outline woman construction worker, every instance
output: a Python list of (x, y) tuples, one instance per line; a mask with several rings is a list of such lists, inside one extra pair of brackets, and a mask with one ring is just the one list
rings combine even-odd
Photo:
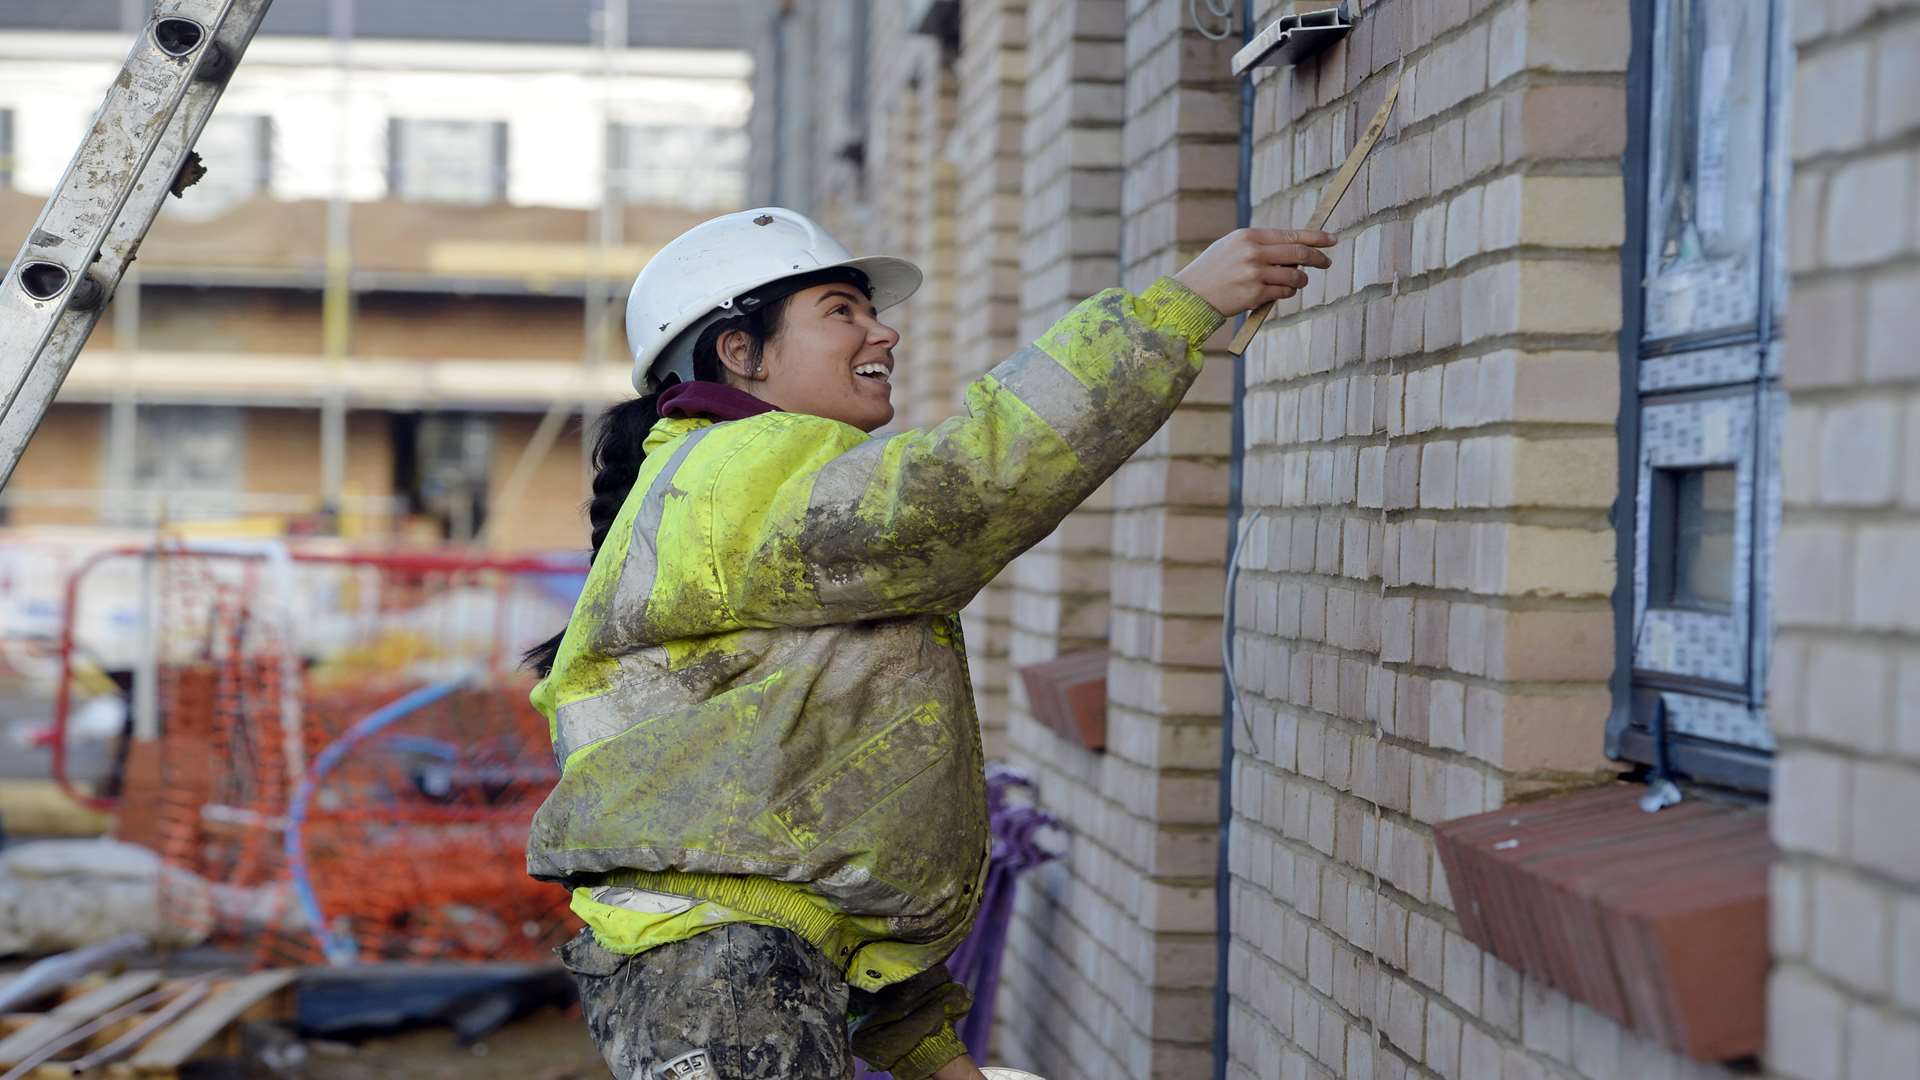
[(983, 755), (957, 612), (1014, 558), (1045, 537), (1166, 422), (1202, 367), (1201, 345), (1229, 316), (1304, 287), (1306, 267), (1326, 267), (1327, 234), (1241, 229), (1137, 295), (1114, 288), (1090, 298), (966, 390), (966, 413), (931, 429), (869, 437), (893, 418), (890, 383), (899, 336), (879, 316), (919, 287), (921, 272), (899, 258), (857, 258), (800, 213), (770, 207), (711, 219), (669, 243), (636, 277), (625, 320), (638, 398), (611, 409), (598, 428), (590, 519), (595, 560), (565, 632), (528, 654), (563, 775), (530, 826), (529, 872), (573, 887), (572, 907), (589, 928), (560, 951), (577, 980), (591, 1033), (619, 1080), (845, 1080), (856, 1057), (903, 1080), (981, 1078), (952, 1028), (970, 1002), (942, 965), (974, 922), (989, 857)]

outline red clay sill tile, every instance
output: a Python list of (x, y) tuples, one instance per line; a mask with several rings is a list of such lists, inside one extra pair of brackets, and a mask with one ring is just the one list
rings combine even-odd
[(1062, 655), (1053, 660), (1019, 667), (1034, 718), (1064, 737), (1090, 750), (1104, 750), (1106, 733), (1106, 680), (1109, 652), (1105, 650), (1091, 650)]
[(1640, 786), (1621, 784), (1578, 792), (1441, 823), (1435, 829), (1437, 848), (1464, 935), (1515, 968), (1697, 1061), (1721, 1061), (1757, 1055), (1763, 1047), (1767, 964), (1767, 869), (1774, 857), (1763, 810), (1722, 806), (1693, 798), (1652, 815), (1639, 810)]

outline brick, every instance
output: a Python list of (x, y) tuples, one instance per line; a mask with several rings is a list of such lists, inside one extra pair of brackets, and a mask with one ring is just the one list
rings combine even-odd
[(1507, 96), (1503, 110), (1503, 161), (1509, 165), (1527, 159), (1585, 158), (1617, 159), (1625, 147), (1626, 125), (1624, 92), (1619, 86), (1575, 85), (1531, 85)]
[[(1436, 679), (1429, 685), (1429, 743), (1436, 748), (1459, 750), (1465, 750), (1465, 687), (1459, 683)], [(1449, 812), (1448, 817), (1459, 816)]]
[(1391, 979), (1390, 984), (1388, 1009), (1383, 1033), (1394, 1045), (1410, 1056), (1417, 1058), (1422, 1056), (1425, 1021), (1425, 1000), (1410, 984), (1398, 979)]
[(1896, 752), (1910, 758), (1920, 759), (1920, 656), (1910, 652), (1900, 658), (1894, 697), (1893, 739)]
[(1781, 379), (1790, 389), (1848, 385), (1858, 381), (1863, 342), (1868, 332), (1862, 307), (1864, 290), (1856, 282), (1846, 279), (1814, 280), (1795, 290), (1789, 300), (1789, 318), (1807, 328), (1824, 322), (1827, 329), (1798, 344), (1790, 333), (1782, 362)]
[(1770, 822), (1774, 839), (1783, 849), (1836, 855), (1844, 853), (1848, 802), (1846, 794), (1851, 788), (1850, 765), (1840, 757), (1807, 749), (1784, 749), (1775, 760), (1775, 791)]
[(1872, 1080), (1876, 1078), (1896, 1076), (1911, 1070), (1920, 1057), (1920, 1022), (1886, 1013), (1867, 1005), (1856, 1004), (1848, 1010), (1847, 1080)]
[[(1449, 604), (1445, 601), (1420, 598), (1415, 601), (1413, 659), (1421, 667), (1440, 668), (1446, 665), (1448, 649)], [(1425, 525), (1431, 527), (1432, 522), (1416, 522), (1415, 526)]]
[(1481, 949), (1459, 934), (1449, 931), (1445, 937), (1443, 948), (1443, 989), (1447, 998), (1469, 1014), (1477, 1014), (1480, 1010), (1482, 955)]
[(1614, 538), (1609, 532), (1485, 522), (1475, 527), (1473, 590), (1489, 594), (1521, 596), (1605, 596), (1613, 589)]
[(1429, 1005), (1425, 1038), (1425, 1062), (1443, 1077), (1455, 1077), (1459, 1076), (1462, 1024), (1460, 1016), (1436, 1003)]
[(1461, 280), (1454, 277), (1431, 284), (1426, 291), (1425, 319), (1422, 332), (1424, 344), (1427, 350), (1443, 349), (1460, 344), (1462, 339)]
[(1846, 578), (1851, 562), (1851, 533), (1843, 527), (1796, 523), (1782, 528), (1776, 540), (1776, 566), (1794, 568), (1792, 573), (1775, 574), (1775, 618), (1783, 625), (1837, 625), (1846, 618), (1850, 593)]
[(1895, 919), (1891, 961), (1893, 970), (1893, 998), (1909, 1011), (1920, 1010), (1920, 897), (1908, 896), (1894, 896)]
[(1494, 507), (1574, 507), (1607, 508), (1616, 496), (1617, 448), (1612, 438), (1578, 438), (1542, 440), (1505, 436), (1489, 440), (1491, 481), (1490, 501)]
[(1482, 1018), (1512, 1039), (1520, 1037), (1521, 997), (1521, 978), (1515, 970), (1500, 961), (1491, 953), (1483, 955)]
[(1852, 854), (1860, 865), (1920, 885), (1920, 844), (1913, 843), (1912, 822), (1920, 819), (1920, 783), (1915, 782), (1913, 768), (1880, 761), (1863, 761), (1854, 766), (1851, 792)]
[(1583, 248), (1615, 248), (1624, 241), (1625, 219), (1622, 182), (1618, 176), (1526, 176), (1521, 182), (1521, 218), (1520, 243), (1548, 247)]
[(1473, 552), (1472, 547), (1475, 524), (1463, 521), (1448, 521), (1437, 524), (1435, 539), (1435, 560), (1434, 583), (1437, 588), (1467, 590), (1471, 588), (1473, 579)]
[(1805, 958), (1811, 936), (1809, 925), (1810, 893), (1807, 870), (1784, 861), (1779, 861), (1770, 866), (1768, 900), (1770, 954), (1785, 961)]
[[(1912, 301), (1920, 292), (1920, 272), (1879, 274), (1866, 287), (1866, 304), (1864, 362), (1866, 376), (1869, 381), (1911, 380), (1920, 377), (1920, 350), (1913, 346), (1920, 338), (1920, 305)], [(1828, 348), (1847, 356), (1854, 349), (1840, 343), (1829, 343)], [(1801, 351), (1819, 355), (1810, 348)]]
[(1499, 1078), (1501, 1074), (1501, 1046), (1494, 1038), (1470, 1022), (1464, 1028), (1462, 1034), (1460, 1060), (1460, 1075), (1467, 1080), (1479, 1078)]
[(1817, 706), (1808, 718), (1808, 732), (1815, 737), (1866, 753), (1884, 752), (1890, 745), (1888, 697), (1893, 673), (1888, 657), (1876, 648), (1849, 642), (1816, 642), (1811, 648), (1805, 677), (1807, 693)]
[(1430, 144), (1431, 156), (1431, 191), (1436, 194), (1450, 191), (1461, 184), (1465, 177), (1464, 148), (1465, 125), (1463, 119), (1455, 118), (1440, 124), (1432, 131)]
[(1450, 268), (1479, 253), (1481, 236), (1482, 188), (1473, 186), (1462, 191), (1450, 200), (1447, 211), (1445, 250), (1445, 265)]
[[(1452, 442), (1427, 443), (1421, 448), (1420, 483), (1420, 505), (1427, 508), (1450, 509), (1455, 505), (1457, 444)], [(1436, 396), (1440, 384), (1439, 371), (1435, 370), (1432, 379), (1427, 380), (1436, 388)]]
[(1876, 76), (1873, 98), (1873, 135), (1878, 140), (1888, 140), (1920, 127), (1920, 23), (1909, 21), (1902, 25), (1888, 29), (1879, 34), (1874, 42), (1876, 54), (1873, 69)]
[(1571, 1055), (1571, 1011), (1569, 999), (1558, 991), (1536, 980), (1523, 980), (1521, 999), (1522, 1041), (1527, 1048), (1560, 1061), (1566, 1061)]
[(1447, 203), (1437, 203), (1417, 211), (1413, 225), (1413, 243), (1410, 268), (1413, 273), (1420, 274), (1445, 266), (1445, 244)]
[(1792, 122), (1793, 157), (1799, 159), (1848, 150), (1864, 144), (1867, 135), (1869, 110), (1861, 106), (1870, 100), (1868, 77), (1872, 70), (1869, 46), (1864, 42), (1822, 51), (1804, 58), (1797, 64), (1793, 98), (1794, 115)]
[(1499, 167), (1502, 160), (1501, 140), (1503, 125), (1504, 103), (1496, 97), (1475, 106), (1465, 117), (1463, 139), (1463, 171), (1468, 179), (1476, 178)]
[(1615, 5), (1594, 4), (1580, 0), (1532, 0), (1527, 6), (1526, 61), (1528, 68), (1572, 72), (1617, 72), (1625, 70), (1629, 41), (1629, 21), (1627, 11)]
[(1620, 1076), (1619, 1066), (1621, 1029), (1613, 1020), (1575, 1001), (1572, 1007), (1572, 1033), (1571, 1062), (1582, 1076), (1597, 1078)]
[(1504, 349), (1481, 357), (1478, 412), (1482, 423), (1513, 421), (1615, 423), (1618, 409), (1619, 369), (1617, 355), (1610, 353), (1563, 351), (1522, 352)]
[(1871, 996), (1885, 993), (1890, 985), (1887, 962), (1892, 941), (1891, 914), (1887, 898), (1881, 889), (1845, 874), (1817, 871), (1812, 882), (1812, 958), (1814, 966), (1830, 978)]
[(1521, 194), (1525, 178), (1517, 173), (1489, 180), (1483, 187), (1480, 247), (1485, 252), (1503, 252), (1521, 243), (1522, 225)]
[(1775, 970), (1769, 981), (1766, 1061), (1774, 1071), (1802, 1080), (1824, 1080), (1841, 1074), (1844, 1004), (1842, 997), (1803, 969), (1790, 967)]
[(1887, 154), (1843, 164), (1832, 175), (1825, 213), (1822, 255), (1827, 265), (1838, 267), (1862, 266), (1890, 258), (1909, 247), (1911, 234), (1912, 160), (1907, 154)]
[(1896, 448), (1899, 435), (1899, 409), (1891, 402), (1859, 402), (1836, 407), (1827, 412), (1820, 433), (1820, 500), (1831, 505), (1881, 505), (1894, 501)]

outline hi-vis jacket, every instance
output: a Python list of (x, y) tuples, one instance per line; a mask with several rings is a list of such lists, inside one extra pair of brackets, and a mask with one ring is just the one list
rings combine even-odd
[[(873, 991), (935, 966), (965, 937), (977, 910), (989, 851), (981, 744), (956, 612), (1019, 554), (1046, 536), (1163, 425), (1200, 370), (1200, 345), (1224, 320), (1203, 299), (1164, 277), (1138, 297), (1112, 289), (1081, 303), (1043, 336), (968, 388), (968, 414), (931, 428), (876, 439), (832, 419), (778, 412), (735, 421), (662, 420), (647, 441), (644, 466), (595, 561), (550, 675), (533, 690), (533, 702), (548, 719), (563, 776), (532, 822), (527, 863), (533, 876), (582, 886), (608, 883), (711, 901), (799, 931), (842, 965), (852, 985)], [(842, 920), (882, 932), (843, 933)]]

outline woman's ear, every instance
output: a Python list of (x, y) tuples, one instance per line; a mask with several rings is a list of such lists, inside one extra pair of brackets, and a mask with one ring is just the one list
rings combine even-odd
[(723, 333), (716, 343), (716, 352), (726, 371), (744, 380), (754, 381), (764, 378), (762, 366), (754, 360), (752, 353), (752, 341), (744, 330), (731, 330)]

